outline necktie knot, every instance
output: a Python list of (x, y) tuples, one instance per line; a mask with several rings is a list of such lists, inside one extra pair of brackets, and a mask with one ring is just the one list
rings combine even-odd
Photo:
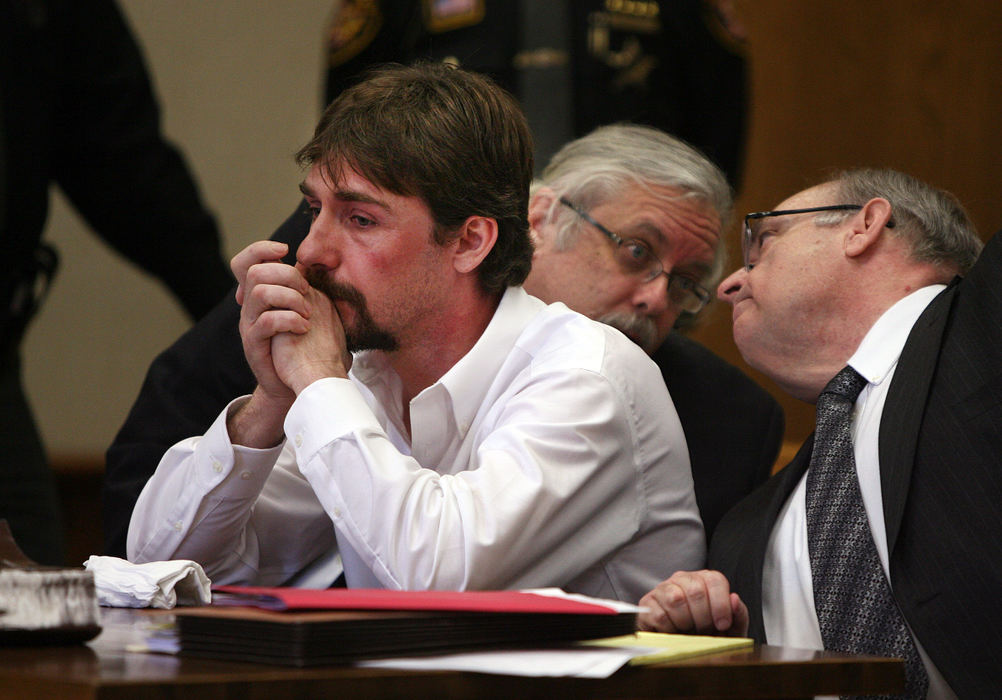
[(821, 394), (832, 394), (852, 402), (856, 400), (865, 385), (868, 383), (866, 379), (850, 366), (846, 366), (828, 383)]

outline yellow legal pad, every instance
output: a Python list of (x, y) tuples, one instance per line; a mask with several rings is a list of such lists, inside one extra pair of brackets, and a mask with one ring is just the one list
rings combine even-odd
[(721, 637), (647, 632), (634, 632), (634, 634), (580, 642), (584, 645), (612, 647), (639, 647), (656, 648), (657, 650), (635, 656), (630, 661), (630, 665), (645, 665), (682, 659), (695, 656), (753, 647), (754, 640), (750, 638)]

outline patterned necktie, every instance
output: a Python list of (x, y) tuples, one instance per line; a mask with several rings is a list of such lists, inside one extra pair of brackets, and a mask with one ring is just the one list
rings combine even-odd
[(818, 400), (816, 435), (807, 478), (806, 505), (807, 529), (816, 610), (825, 649), (840, 652), (896, 657), (905, 659), (907, 681), (904, 698), (925, 698), (928, 685), (928, 678), (910, 633), (894, 599), (878, 555), (862, 500), (854, 459), (850, 423), (854, 402), (867, 381), (850, 367), (845, 367), (825, 388)]

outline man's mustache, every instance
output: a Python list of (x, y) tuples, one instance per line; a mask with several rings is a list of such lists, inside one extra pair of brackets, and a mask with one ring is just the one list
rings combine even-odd
[(337, 282), (331, 279), (321, 270), (314, 268), (308, 268), (304, 273), (304, 277), (310, 286), (324, 294), (332, 301), (343, 301), (358, 309), (366, 309), (367, 305), (364, 296), (353, 286)]

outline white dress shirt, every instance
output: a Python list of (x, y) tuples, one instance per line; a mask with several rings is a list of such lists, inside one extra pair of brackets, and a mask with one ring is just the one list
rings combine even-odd
[(400, 380), (380, 352), (357, 353), (348, 379), (320, 379), (301, 393), (285, 418), (285, 443), (269, 450), (231, 445), (225, 424), (230, 405), (203, 436), (186, 439), (167, 452), (137, 501), (127, 537), (132, 562), (184, 558), (201, 562), (214, 583), (328, 585), (337, 572), (339, 554), (349, 586), (409, 589), (493, 589), (556, 586), (586, 594), (634, 602), (672, 572), (704, 565), (705, 542), (693, 492), (687, 447), (679, 420), (655, 363), (621, 333), (556, 304), (548, 306), (518, 288), (509, 288), (476, 346), (439, 380), (410, 401), (411, 439), (403, 428)]
[[(889, 582), (889, 558), (881, 492), (878, 446), (879, 426), (888, 389), (903, 347), (914, 324), (929, 303), (944, 289), (946, 285), (933, 285), (919, 289), (902, 299), (884, 313), (868, 332), (848, 363), (868, 381), (856, 401), (852, 421), (854, 456), (864, 506), (879, 558)], [(785, 504), (775, 524), (767, 547), (763, 573), (763, 614), (767, 643), (810, 649), (824, 649), (814, 603), (812, 574), (807, 539), (806, 514), (806, 472)], [(929, 698), (949, 698), (954, 696), (919, 644), (916, 644), (930, 677)]]

